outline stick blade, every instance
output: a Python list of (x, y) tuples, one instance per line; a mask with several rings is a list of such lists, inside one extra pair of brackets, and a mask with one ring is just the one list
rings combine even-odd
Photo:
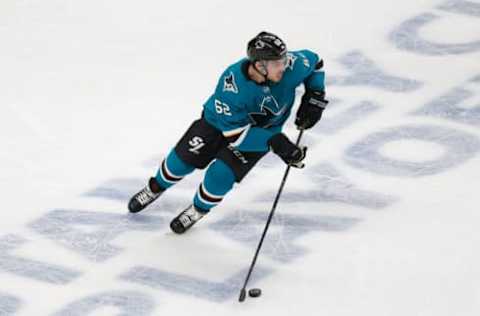
[(239, 298), (239, 302), (243, 302), (245, 300), (246, 296), (246, 290), (247, 289), (243, 288), (240, 293)]

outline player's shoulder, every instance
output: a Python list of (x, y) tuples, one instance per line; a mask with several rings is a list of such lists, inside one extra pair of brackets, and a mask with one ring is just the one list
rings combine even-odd
[(323, 61), (318, 55), (318, 54), (308, 49), (302, 49), (304, 50), (290, 51), (287, 53), (287, 57), (288, 61), (287, 65), (290, 70), (297, 71), (307, 71), (316, 67), (320, 62), (323, 66)]
[(248, 60), (244, 58), (227, 67), (220, 77), (218, 83), (216, 91), (217, 95), (218, 93), (232, 97), (240, 97), (248, 90), (247, 85), (247, 80), (245, 72), (245, 67), (248, 66)]

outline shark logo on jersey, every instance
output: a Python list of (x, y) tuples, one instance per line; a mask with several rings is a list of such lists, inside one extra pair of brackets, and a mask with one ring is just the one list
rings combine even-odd
[(266, 128), (271, 127), (275, 123), (277, 118), (282, 116), (286, 109), (284, 105), (281, 109), (276, 99), (272, 96), (265, 96), (262, 101), (260, 105), (260, 112), (253, 112), (248, 114), (253, 123), (252, 125), (261, 127)]
[(290, 53), (288, 53), (287, 56), (287, 68), (290, 68), (288, 69), (293, 70), (294, 64), (297, 58), (298, 57)]
[(238, 93), (238, 88), (235, 82), (235, 80), (233, 72), (229, 72), (231, 73), (229, 75), (225, 77), (223, 91), (229, 91), (234, 93)]
[(260, 109), (262, 109), (262, 112), (264, 108), (269, 108), (275, 115), (279, 115), (283, 113), (284, 109), (285, 108), (280, 108), (280, 107), (277, 101), (273, 95), (267, 95), (269, 96), (264, 96), (262, 101), (260, 105)]

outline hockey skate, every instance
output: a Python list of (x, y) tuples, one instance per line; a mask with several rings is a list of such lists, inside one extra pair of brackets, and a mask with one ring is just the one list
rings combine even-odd
[(142, 211), (146, 207), (157, 199), (164, 191), (162, 188), (160, 188), (155, 178), (150, 178), (148, 184), (131, 198), (128, 204), (128, 208), (131, 213), (136, 213)]
[(170, 226), (173, 232), (178, 234), (182, 234), (186, 231), (192, 226), (207, 213), (199, 211), (192, 205), (184, 210), (176, 217), (171, 221)]

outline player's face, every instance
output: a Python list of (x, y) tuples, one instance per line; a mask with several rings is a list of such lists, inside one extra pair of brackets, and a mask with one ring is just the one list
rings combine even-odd
[(268, 75), (268, 79), (273, 82), (279, 82), (282, 78), (286, 67), (287, 61), (286, 57), (282, 59), (278, 60), (270, 60), (266, 62), (266, 66)]

